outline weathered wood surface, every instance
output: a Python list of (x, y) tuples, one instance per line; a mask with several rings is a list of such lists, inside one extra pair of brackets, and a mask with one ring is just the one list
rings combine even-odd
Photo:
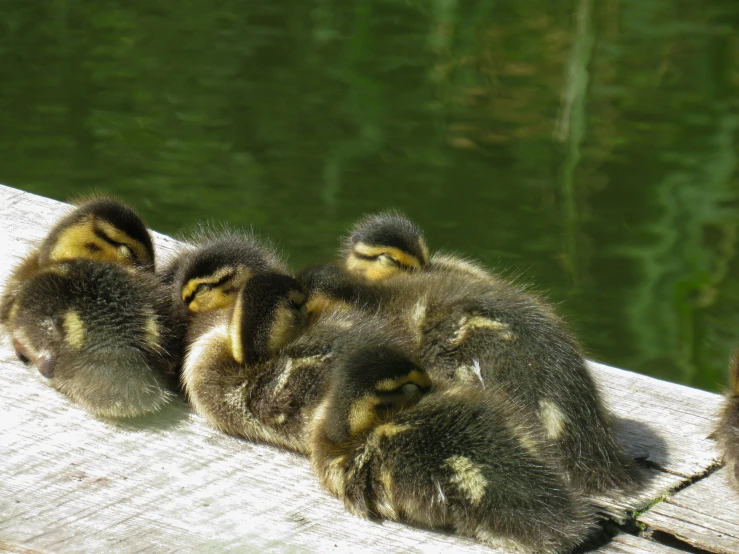
[(640, 522), (647, 525), (650, 531), (666, 532), (695, 547), (716, 552), (739, 553), (739, 495), (730, 485), (727, 479), (728, 475), (724, 468), (708, 477), (699, 481), (670, 497), (639, 517)]
[(647, 552), (654, 554), (677, 554), (683, 551), (650, 540), (625, 533), (622, 533), (613, 538), (608, 544), (596, 550), (600, 554), (634, 554)]
[[(38, 374), (18, 363), (9, 347), (2, 346), (0, 362), (0, 550), (55, 552), (135, 552), (200, 551), (320, 552), (325, 551), (491, 552), (490, 548), (467, 539), (390, 522), (367, 522), (349, 515), (341, 504), (321, 489), (306, 459), (276, 448), (235, 439), (212, 430), (181, 400), (156, 416), (129, 422), (98, 421), (46, 385)], [(718, 457), (709, 438), (720, 396), (593, 363), (594, 374), (618, 422), (621, 437), (629, 452), (648, 461), (650, 481), (641, 493), (631, 498), (600, 498), (604, 511), (621, 523), (666, 494), (717, 467)], [(64, 204), (0, 186), (0, 286), (16, 263), (68, 208)], [(622, 533), (597, 552), (672, 552), (672, 548)], [(684, 532), (678, 519), (667, 515), (658, 529), (679, 536)], [(160, 259), (177, 245), (174, 240), (160, 235), (155, 238)], [(715, 517), (715, 532), (729, 534), (731, 520)], [(711, 481), (713, 475), (675, 495), (676, 500), (701, 483)], [(714, 542), (700, 547), (719, 552), (727, 551)], [(644, 514), (640, 520), (652, 525)]]
[(616, 520), (622, 521), (635, 512), (643, 509), (656, 499), (679, 487), (688, 480), (702, 475), (718, 465), (720, 457), (715, 448), (714, 441), (708, 438), (713, 429), (720, 400), (719, 395), (651, 378), (631, 372), (591, 362), (593, 373), (608, 404), (616, 417), (627, 452), (639, 458), (645, 458), (649, 466), (647, 484), (639, 494), (628, 498), (604, 498), (599, 501)]

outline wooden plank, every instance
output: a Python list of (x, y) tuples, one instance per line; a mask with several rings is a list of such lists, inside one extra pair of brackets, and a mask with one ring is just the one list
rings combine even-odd
[[(360, 520), (348, 514), (340, 503), (321, 489), (306, 459), (267, 445), (253, 444), (223, 435), (211, 429), (181, 400), (154, 417), (124, 423), (96, 420), (43, 383), (43, 378), (16, 361), (7, 345), (0, 352), (0, 370), (4, 384), (0, 389), (0, 476), (0, 536), (6, 549), (70, 552), (113, 550), (117, 552), (218, 551), (245, 550), (311, 552), (346, 549), (361, 552), (391, 551), (434, 552), (442, 548), (451, 552), (492, 552), (490, 548), (467, 539), (390, 522), (379, 523)], [(619, 521), (717, 464), (717, 455), (708, 436), (719, 396), (594, 363), (592, 369), (611, 409), (616, 414), (622, 440), (632, 454), (649, 458), (651, 481), (640, 494), (631, 497), (598, 499), (606, 512)], [(0, 186), (0, 284), (15, 264), (68, 208), (57, 202)], [(160, 259), (172, 251), (177, 242), (158, 234), (155, 239)], [(628, 537), (613, 542), (619, 548), (637, 548)]]
[(3, 378), (0, 431), (3, 455), (0, 459), (0, 536), (9, 543), (43, 551), (66, 552), (114, 551), (118, 552), (163, 551), (221, 552), (248, 549), (267, 552), (314, 552), (334, 549), (358, 551), (408, 551), (491, 552), (489, 548), (473, 541), (390, 522), (376, 523), (357, 519), (346, 512), (340, 503), (322, 491), (305, 458), (279, 449), (230, 438), (210, 428), (181, 401), (155, 416), (127, 422), (98, 421), (48, 387), (5, 352), (0, 361)]
[(693, 546), (716, 553), (739, 553), (739, 495), (729, 484), (727, 471), (722, 469), (703, 479), (661, 502), (639, 517), (639, 522), (647, 525), (650, 530), (668, 533)]
[(609, 543), (595, 550), (599, 554), (640, 554), (644, 553), (661, 554), (677, 554), (683, 551), (670, 547), (648, 539), (624, 533), (622, 533), (613, 538)]
[(714, 427), (721, 401), (720, 395), (683, 386), (597, 363), (591, 361), (590, 366), (607, 404), (616, 418), (616, 424), (626, 450), (635, 457), (645, 458), (652, 468), (649, 472), (649, 480), (639, 493), (630, 497), (604, 497), (596, 500), (603, 510), (617, 521), (624, 522), (635, 512), (643, 510), (654, 501), (718, 465), (720, 460), (714, 441), (708, 438)]

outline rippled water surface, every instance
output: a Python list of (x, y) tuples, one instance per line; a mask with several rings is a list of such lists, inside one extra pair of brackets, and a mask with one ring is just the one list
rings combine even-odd
[(339, 236), (363, 213), (392, 207), (403, 210), (425, 228), (430, 246), (464, 253), (534, 286), (559, 305), (594, 359), (689, 385), (718, 391), (725, 383), (727, 358), (739, 341), (739, 182), (736, 169), (739, 87), (739, 3), (735, 0), (575, 0), (571, 1), (427, 0), (272, 0), (268, 2), (141, 0), (95, 4), (64, 1), (6, 0), (0, 25), (0, 183), (64, 200), (94, 188), (113, 192), (138, 207), (153, 228), (170, 234), (204, 219), (254, 227), (278, 242), (296, 267), (332, 256)]

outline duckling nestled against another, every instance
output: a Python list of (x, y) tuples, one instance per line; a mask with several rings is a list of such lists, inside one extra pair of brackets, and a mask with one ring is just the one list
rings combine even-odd
[(325, 392), (337, 351), (375, 332), (377, 327), (359, 312), (354, 316), (343, 314), (309, 323), (305, 295), (297, 281), (285, 273), (285, 266), (269, 246), (248, 235), (231, 234), (206, 240), (175, 259), (167, 272), (171, 277), (174, 302), (188, 312), (187, 352), (183, 366), (182, 383), (195, 409), (214, 426), (228, 433), (283, 446), (307, 454), (310, 407), (315, 408)]
[(551, 459), (548, 445), (509, 399), (493, 386), (486, 392), (463, 387), (433, 388), (429, 376), (394, 343), (364, 346), (338, 360), (327, 396), (312, 421), (311, 460), (324, 485), (356, 515), (406, 521), (429, 528), (451, 528), (456, 532), (511, 551), (566, 553), (584, 541), (595, 527), (594, 509), (568, 487), (565, 477)]
[(734, 486), (739, 492), (739, 350), (733, 356), (730, 366), (730, 375), (731, 389), (726, 398), (719, 424), (714, 434), (719, 448), (722, 452), (725, 465), (733, 479)]
[(274, 271), (286, 273), (287, 269), (284, 262), (267, 242), (251, 234), (230, 230), (218, 234), (206, 232), (192, 238), (179, 254), (172, 260), (163, 272), (163, 278), (172, 291), (174, 304), (189, 316), (231, 307), (238, 292), (250, 276), (256, 272)]
[(323, 266), (309, 269), (298, 277), (312, 296), (322, 300), (314, 305), (317, 311), (342, 309), (347, 304), (393, 319), (414, 339), (414, 346), (420, 353), (419, 360), (434, 382), (483, 390), (499, 388), (532, 417), (545, 437), (556, 446), (557, 458), (565, 469), (571, 484), (588, 493), (631, 488), (639, 482), (638, 467), (622, 451), (616, 441), (608, 415), (576, 341), (560, 318), (541, 300), (470, 262), (447, 254), (429, 256), (422, 230), (401, 215), (385, 213), (365, 218), (354, 229), (343, 244), (343, 267)]
[[(450, 528), (483, 541), (529, 552), (566, 552), (585, 539), (594, 523), (593, 509), (570, 490), (560, 470), (548, 463), (547, 444), (516, 412), (505, 396), (466, 389), (436, 390), (427, 373), (411, 359), (412, 340), (390, 321), (347, 307), (309, 319), (306, 306), (309, 301), (297, 280), (283, 273), (252, 271), (245, 262), (246, 281), (229, 306), (192, 314), (188, 349), (182, 373), (183, 384), (195, 409), (215, 427), (228, 433), (281, 446), (309, 455), (323, 483), (356, 514), (414, 522), (429, 527)], [(192, 279), (203, 278), (176, 269), (171, 273), (181, 275), (179, 301), (187, 303)], [(188, 264), (209, 257), (208, 247), (191, 252)], [(208, 271), (222, 273), (217, 262)]]
[(97, 416), (119, 418), (132, 417), (159, 410), (171, 397), (170, 387), (176, 387), (183, 346), (184, 329), (168, 301), (166, 289), (154, 273), (154, 252), (152, 240), (144, 223), (131, 208), (113, 199), (97, 198), (84, 203), (57, 223), (35, 251), (25, 258), (10, 277), (0, 302), (0, 325), (11, 340), (19, 359), (35, 366), (51, 385)]

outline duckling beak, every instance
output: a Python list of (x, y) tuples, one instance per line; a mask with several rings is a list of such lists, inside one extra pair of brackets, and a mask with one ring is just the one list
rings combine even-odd
[(37, 356), (32, 355), (28, 350), (18, 339), (13, 339), (13, 347), (18, 358), (21, 361), (25, 364), (33, 363), (37, 368), (41, 375), (48, 379), (52, 378), (54, 373), (57, 361), (55, 357), (48, 353), (43, 353)]
[(41, 375), (48, 379), (52, 378), (55, 370), (56, 364), (56, 359), (49, 354), (45, 353), (36, 358), (36, 364), (35, 364)]

